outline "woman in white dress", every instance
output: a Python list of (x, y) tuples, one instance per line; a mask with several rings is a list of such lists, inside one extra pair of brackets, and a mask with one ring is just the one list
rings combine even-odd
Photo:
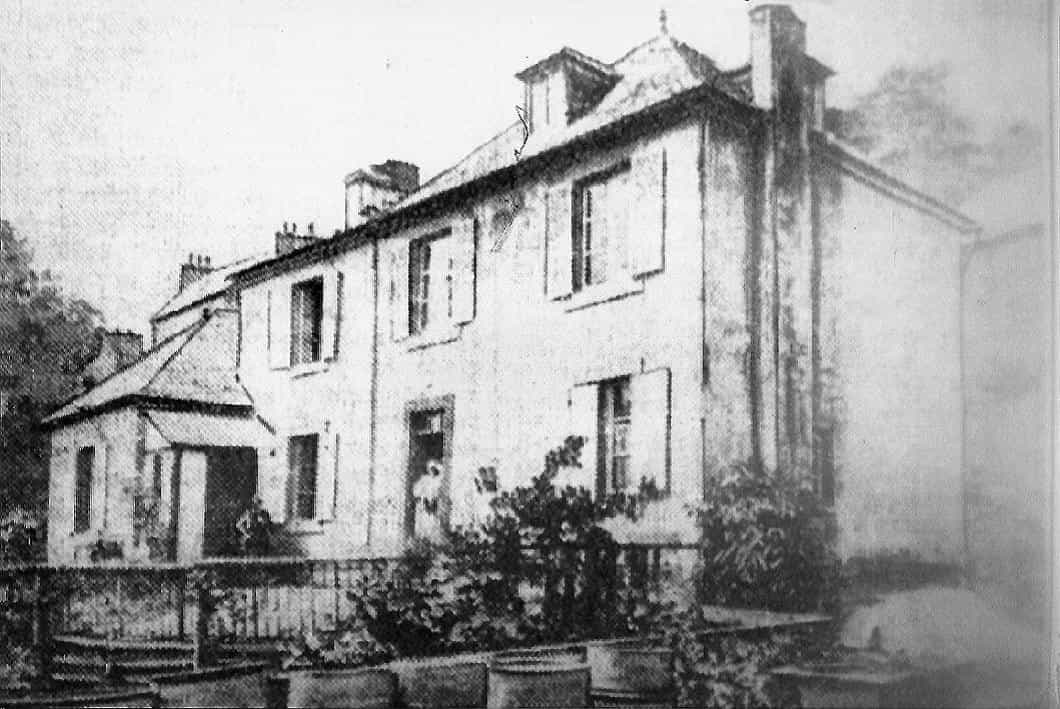
[(441, 462), (435, 459), (427, 460), (424, 473), (416, 481), (412, 490), (415, 505), (414, 534), (418, 537), (437, 542), (442, 540), (441, 503), (443, 468)]

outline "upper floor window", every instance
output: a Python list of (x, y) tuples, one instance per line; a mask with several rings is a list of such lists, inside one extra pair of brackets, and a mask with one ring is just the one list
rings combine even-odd
[(323, 311), (323, 278), (315, 278), (294, 285), (291, 291), (290, 363), (294, 365), (319, 361), (321, 357), (321, 346)]
[(74, 509), (74, 532), (79, 533), (88, 530), (91, 522), (91, 497), (93, 482), (93, 472), (95, 452), (93, 447), (85, 447), (78, 450), (76, 459)]
[(640, 153), (605, 170), (571, 182), (562, 182), (548, 191), (546, 205), (546, 293), (550, 299), (565, 298), (581, 291), (623, 294), (640, 289), (636, 279), (663, 269), (664, 241), (666, 226), (666, 155), (663, 149)]
[(296, 519), (313, 519), (316, 515), (318, 464), (318, 434), (293, 436), (289, 439), (288, 460), (292, 489), (292, 494), (290, 500), (292, 517)]
[(434, 332), (445, 332), (452, 326), (473, 320), (475, 307), (476, 241), (477, 222), (472, 219), (463, 219), (448, 228), (413, 239), (404, 248), (399, 246), (390, 252), (390, 273), (388, 290), (391, 336), (396, 340), (412, 335)]

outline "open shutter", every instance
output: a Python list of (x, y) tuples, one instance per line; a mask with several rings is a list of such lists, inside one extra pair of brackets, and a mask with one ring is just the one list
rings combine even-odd
[(338, 450), (339, 438), (338, 434), (322, 434), (319, 439), (319, 446), (317, 462), (316, 493), (315, 513), (318, 520), (328, 520), (334, 518), (335, 488), (339, 458)]
[(101, 441), (95, 446), (90, 495), (90, 512), (89, 523), (90, 529), (102, 529), (105, 524), (107, 515), (106, 508), (110, 501), (108, 497), (108, 487), (109, 483), (107, 466), (108, 460), (108, 447), (105, 442)]
[(597, 465), (598, 390), (597, 384), (586, 384), (573, 387), (570, 392), (570, 435), (583, 437), (585, 441), (580, 458), (581, 470), (578, 476), (579, 483), (591, 491), (596, 491)]
[(643, 479), (652, 480), (662, 489), (668, 485), (669, 473), (670, 389), (670, 369), (661, 369), (634, 376), (631, 382), (631, 402), (632, 406), (630, 432), (631, 471), (630, 484), (638, 487)]
[(391, 252), (390, 265), (390, 284), (391, 335), (393, 340), (399, 340), (408, 336), (409, 322), (409, 248), (407, 244), (401, 244), (396, 251)]
[(654, 151), (637, 155), (633, 158), (629, 187), (630, 221), (628, 234), (629, 242), (630, 270), (634, 277), (662, 270), (664, 266), (665, 189), (666, 158), (664, 149)]
[(290, 365), (290, 289), (277, 287), (270, 291), (269, 299), (271, 304), (270, 323), (270, 347), (269, 360), (271, 368), (283, 368)]
[(326, 273), (323, 279), (323, 299), (321, 331), (321, 358), (327, 360), (334, 359), (338, 354), (339, 321), (341, 308), (341, 298), (342, 272)]
[(289, 483), (290, 476), (286, 446), (286, 439), (277, 438), (278, 448), (269, 455), (258, 457), (263, 464), (261, 470), (263, 474), (259, 475), (258, 494), (263, 506), (274, 523), (282, 523), (286, 521), (288, 505)]
[(452, 319), (454, 323), (466, 323), (472, 321), (475, 315), (476, 264), (475, 219), (461, 219), (454, 227), (451, 239), (454, 268), (453, 314)]
[(549, 298), (556, 299), (570, 295), (572, 290), (572, 246), (571, 223), (571, 187), (568, 183), (550, 189), (547, 199), (546, 250), (546, 291)]

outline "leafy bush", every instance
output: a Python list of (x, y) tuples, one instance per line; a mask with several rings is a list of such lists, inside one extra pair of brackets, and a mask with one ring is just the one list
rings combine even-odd
[(704, 555), (699, 584), (704, 602), (739, 607), (787, 611), (817, 610), (833, 606), (838, 566), (832, 550), (831, 516), (803, 476), (786, 470), (770, 471), (752, 464), (738, 464), (729, 468), (711, 482), (699, 511), (699, 519), (703, 532)]
[(43, 530), (44, 526), (42, 521), (37, 517), (21, 508), (16, 508), (0, 519), (0, 562), (6, 563), (35, 561), (41, 558), (44, 535)]

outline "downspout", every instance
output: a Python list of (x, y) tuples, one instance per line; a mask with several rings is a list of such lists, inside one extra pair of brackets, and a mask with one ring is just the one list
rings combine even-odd
[(375, 502), (374, 492), (375, 488), (377, 448), (378, 371), (379, 331), (379, 240), (375, 237), (372, 241), (372, 284), (373, 294), (371, 356), (370, 378), (369, 427), (368, 505), (366, 513), (366, 528), (365, 543), (369, 549), (372, 544), (372, 531)]
[(706, 273), (707, 253), (707, 225), (708, 213), (707, 190), (707, 146), (708, 120), (704, 115), (699, 127), (699, 140), (697, 164), (698, 170), (698, 187), (700, 195), (700, 258), (698, 278), (700, 287), (699, 299), (700, 303), (700, 333), (699, 342), (701, 383), (700, 398), (700, 454), (701, 476), (701, 498), (706, 501), (708, 486), (706, 418), (708, 412), (709, 366), (707, 337)]

